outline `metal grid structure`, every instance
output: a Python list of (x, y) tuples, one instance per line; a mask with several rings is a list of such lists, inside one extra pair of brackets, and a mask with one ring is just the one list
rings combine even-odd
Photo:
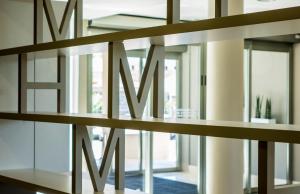
[[(300, 189), (298, 185), (274, 187), (274, 142), (300, 143), (300, 127), (292, 125), (266, 125), (237, 122), (205, 121), (189, 119), (185, 120), (180, 119), (174, 120), (163, 119), (163, 72), (164, 46), (197, 43), (204, 41), (221, 40), (233, 38), (246, 38), (265, 35), (283, 34), (299, 32), (300, 7), (233, 16), (226, 16), (226, 5), (222, 0), (217, 0), (215, 6), (217, 18), (187, 23), (179, 23), (180, 15), (180, 0), (168, 0), (167, 25), (155, 27), (80, 38), (82, 23), (82, 0), (69, 0), (66, 7), (61, 26), (57, 27), (52, 6), (50, 0), (34, 0), (34, 45), (0, 50), (0, 56), (13, 55), (19, 55), (19, 94), (18, 113), (0, 113), (0, 118), (4, 119), (73, 124), (73, 169), (71, 181), (66, 177), (36, 170), (22, 170), (0, 171), (0, 181), (25, 187), (35, 191), (62, 193), (77, 193), (88, 192), (82, 186), (82, 177), (81, 166), (83, 149), (92, 182), (94, 192), (104, 191), (105, 184), (114, 151), (116, 155), (115, 159), (116, 167), (116, 182), (115, 189), (124, 190), (124, 128), (195, 135), (242, 139), (259, 140), (259, 172), (258, 194), (298, 193)], [(84, 54), (106, 50), (109, 51), (108, 116), (69, 114), (65, 113), (65, 60), (66, 56)], [(58, 57), (58, 65), (60, 70), (58, 74), (58, 83), (27, 83), (26, 68), (28, 57), (50, 57), (44, 51), (50, 51), (50, 55)], [(47, 89), (59, 89), (58, 102), (58, 114), (27, 113), (26, 104), (26, 89)], [(124, 45), (133, 48), (140, 46), (146, 47), (151, 45), (149, 54), (139, 90), (136, 96), (133, 86), (126, 55)], [(91, 143), (85, 126), (92, 126), (111, 127), (103, 161), (99, 170), (92, 155)], [(127, 100), (132, 118), (120, 118), (118, 113), (119, 75), (120, 74), (124, 85)], [(153, 118), (147, 119), (141, 118), (151, 83), (153, 87)], [(42, 43), (42, 22), (41, 18), (44, 9), (53, 41), (48, 43)], [(75, 10), (75, 39), (63, 40), (70, 20), (74, 8)]]

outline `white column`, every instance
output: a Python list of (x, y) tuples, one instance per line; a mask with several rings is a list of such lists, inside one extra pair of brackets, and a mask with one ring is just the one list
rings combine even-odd
[[(241, 121), (243, 120), (243, 56), (244, 40), (227, 40), (225, 41), (208, 43), (207, 48), (207, 120), (218, 120)], [(243, 194), (243, 141), (230, 139), (207, 137), (207, 194)], [(243, 1), (239, 0), (227, 0), (226, 10), (222, 10), (222, 13), (228, 13), (228, 15), (243, 13)], [(210, 13), (215, 14), (212, 10)]]

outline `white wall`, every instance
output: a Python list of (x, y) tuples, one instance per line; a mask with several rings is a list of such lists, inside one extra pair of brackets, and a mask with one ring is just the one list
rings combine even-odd
[[(42, 123), (7, 121), (0, 121), (0, 152), (1, 156), (0, 165), (0, 169), (17, 168), (31, 168), (35, 166), (37, 168), (56, 171), (67, 171), (69, 168), (69, 130), (68, 126)], [(31, 44), (33, 43), (33, 1), (20, 1), (2, 0), (0, 3), (0, 24), (1, 28), (0, 45), (0, 49)], [(17, 89), (18, 85), (17, 74), (17, 56), (0, 57), (0, 111), (17, 111)], [(28, 91), (28, 110), (43, 111), (51, 112), (55, 111), (56, 105), (56, 92), (44, 90), (45, 91)], [(49, 60), (36, 60), (35, 73), (33, 72), (34, 66), (32, 61), (29, 61), (29, 80), (42, 81), (56, 81), (56, 59)], [(54, 9), (57, 13), (58, 18), (62, 18), (63, 2), (55, 2)], [(46, 21), (44, 22), (45, 30), (45, 40), (50, 40)]]
[(272, 117), (276, 119), (278, 123), (288, 123), (288, 74), (289, 57), (289, 53), (285, 52), (258, 51), (254, 50), (252, 53), (252, 116), (255, 117), (255, 105), (256, 101), (255, 99), (257, 95), (263, 96), (264, 99), (262, 109), (262, 116), (265, 117), (265, 103), (267, 98), (271, 98), (272, 104)]

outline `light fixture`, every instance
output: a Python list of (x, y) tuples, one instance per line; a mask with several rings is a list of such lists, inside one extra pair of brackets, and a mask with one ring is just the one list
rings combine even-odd
[(295, 34), (294, 38), (298, 40), (299, 38), (300, 40), (300, 34)]

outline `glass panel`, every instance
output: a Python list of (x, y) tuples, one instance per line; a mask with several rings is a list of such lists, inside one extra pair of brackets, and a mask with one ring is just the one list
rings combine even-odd
[(175, 134), (161, 133), (157, 132), (153, 134), (154, 148), (153, 147), (154, 152), (153, 156), (154, 164), (154, 169), (163, 169), (176, 168), (177, 166), (177, 137)]
[(98, 54), (93, 54), (92, 61), (92, 109), (91, 109), (93, 113), (104, 113), (105, 110), (104, 109), (103, 105), (104, 101), (103, 90), (103, 54), (101, 53), (96, 53)]
[[(196, 136), (183, 135), (173, 134), (179, 137), (180, 135), (182, 142), (181, 148), (185, 152), (180, 152), (180, 156), (182, 159), (182, 165), (178, 170), (160, 171), (156, 170), (154, 174), (153, 180), (154, 194), (176, 193), (180, 193), (197, 194), (197, 190), (198, 172), (199, 171), (198, 166), (198, 155), (199, 151), (198, 146), (198, 137)], [(160, 133), (159, 135), (165, 136), (170, 134), (164, 134)], [(154, 144), (158, 143), (154, 139)]]
[(164, 114), (165, 118), (170, 118), (175, 117), (176, 103), (177, 83), (176, 85), (177, 71), (177, 63), (178, 61), (174, 59), (166, 59), (165, 62), (165, 96), (165, 109)]
[[(197, 194), (199, 179), (199, 159), (200, 145), (198, 136), (182, 135), (166, 133), (154, 133), (153, 142), (154, 147), (153, 148), (154, 152), (153, 156), (154, 160), (154, 194), (173, 193), (182, 193)], [(165, 118), (183, 118), (200, 119), (200, 90), (201, 86), (200, 82), (201, 78), (201, 54), (201, 46), (187, 46), (185, 50), (173, 58), (169, 58), (165, 62)]]
[[(153, 139), (154, 143), (153, 151), (154, 169), (162, 169), (177, 168), (177, 136), (174, 134), (162, 133), (158, 133), (154, 132)], [(176, 110), (176, 91), (177, 93), (176, 86), (177, 88), (176, 81), (176, 72), (177, 60), (173, 59), (166, 59), (165, 62), (165, 112), (164, 114), (165, 118), (175, 118)]]

